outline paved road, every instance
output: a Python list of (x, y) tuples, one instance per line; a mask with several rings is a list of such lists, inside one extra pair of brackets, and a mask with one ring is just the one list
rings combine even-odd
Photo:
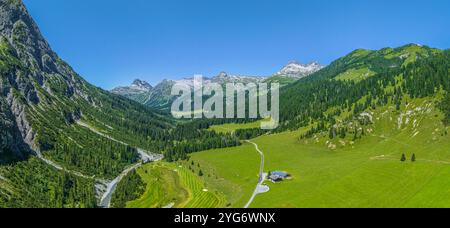
[(260, 170), (258, 183), (253, 194), (248, 202), (244, 207), (245, 208), (249, 208), (252, 203), (257, 195), (265, 192), (269, 191), (268, 186), (263, 185), (264, 179), (265, 181), (266, 175), (264, 174), (265, 158), (264, 153), (260, 150), (258, 145), (255, 143), (248, 140), (245, 142), (247, 142), (254, 145), (256, 150), (261, 156)]
[[(134, 170), (140, 167), (144, 164), (150, 162), (159, 161), (164, 159), (164, 155), (160, 154), (151, 153), (139, 148), (136, 148), (141, 160), (137, 163), (123, 171), (120, 175), (110, 182), (99, 180), (100, 184), (106, 186), (106, 190), (102, 195), (99, 206), (103, 208), (109, 208), (113, 194), (121, 180), (129, 173)], [(89, 129), (93, 132), (101, 136), (121, 144), (128, 146), (128, 144), (121, 141), (113, 138), (105, 134), (100, 132), (89, 125), (81, 121), (77, 121), (77, 124), (81, 126)]]
[[(136, 148), (138, 153), (140, 157), (140, 161), (125, 170), (117, 177), (113, 180), (109, 182), (105, 180), (97, 179), (95, 180), (98, 182), (97, 186), (97, 190), (104, 191), (100, 189), (104, 189), (105, 191), (102, 195), (99, 206), (105, 208), (109, 208), (112, 197), (112, 195), (117, 187), (118, 183), (130, 172), (138, 168), (144, 164), (150, 162), (159, 161), (165, 158), (162, 154), (157, 154), (151, 153), (139, 148)], [(49, 165), (53, 167), (58, 170), (64, 170), (67, 172), (79, 177), (89, 179), (94, 179), (94, 177), (89, 177), (78, 172), (65, 169), (65, 168), (54, 162), (45, 158), (38, 150), (36, 152), (37, 157)], [(125, 143), (115, 139), (98, 131), (86, 124), (80, 121), (76, 122), (81, 126), (89, 129), (95, 133), (101, 136), (124, 145), (129, 145)]]
[(128, 168), (125, 170), (117, 177), (112, 181), (108, 183), (106, 183), (107, 187), (105, 193), (103, 193), (99, 206), (103, 208), (109, 208), (111, 203), (112, 196), (115, 191), (117, 187), (117, 186), (126, 175), (132, 171), (137, 169), (143, 165), (144, 164), (149, 162), (153, 162), (163, 160), (164, 156), (160, 154), (154, 154), (150, 153), (138, 148), (138, 152), (141, 158), (141, 161)]
[(121, 174), (107, 185), (107, 189), (105, 193), (103, 195), (100, 202), (99, 206), (102, 208), (109, 208), (111, 203), (112, 196), (117, 187), (117, 186), (124, 177), (130, 172), (140, 167), (143, 163), (140, 162), (140, 163), (135, 164), (122, 172)]

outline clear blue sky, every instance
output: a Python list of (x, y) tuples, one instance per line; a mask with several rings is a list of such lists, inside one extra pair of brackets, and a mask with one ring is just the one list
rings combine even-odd
[(394, 47), (409, 43), (418, 43), (444, 49), (450, 48), (450, 1), (444, 0), (231, 0), (24, 0), (30, 12), (35, 19), (54, 50), (65, 60), (69, 62), (82, 76), (95, 85), (108, 89), (118, 85), (129, 85), (134, 78), (141, 78), (154, 84), (165, 78), (176, 79), (198, 74), (213, 76), (222, 71), (237, 74), (260, 75), (269, 75), (277, 71), (290, 60), (305, 62), (316, 60), (326, 64), (358, 48), (377, 49), (389, 46)]

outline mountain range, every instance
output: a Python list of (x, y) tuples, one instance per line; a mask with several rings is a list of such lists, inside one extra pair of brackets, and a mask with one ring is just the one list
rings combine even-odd
[[(175, 80), (164, 80), (153, 88), (149, 83), (148, 83), (137, 78), (130, 86), (123, 86), (112, 89), (111, 92), (139, 102), (153, 108), (158, 109), (167, 110), (175, 97), (170, 95), (172, 86), (178, 83), (181, 83), (186, 85), (193, 86), (194, 82), (194, 78), (185, 78), (187, 79)], [(242, 83), (244, 84), (266, 82), (268, 83), (277, 82), (284, 86), (292, 83), (300, 79), (308, 76), (324, 68), (324, 66), (316, 62), (313, 62), (309, 64), (302, 64), (295, 61), (291, 61), (278, 72), (269, 77), (253, 76), (248, 76), (230, 75), (225, 72), (221, 72), (216, 76), (209, 78), (203, 78), (203, 83), (206, 85), (210, 83), (217, 83), (221, 85), (224, 85), (228, 83)]]

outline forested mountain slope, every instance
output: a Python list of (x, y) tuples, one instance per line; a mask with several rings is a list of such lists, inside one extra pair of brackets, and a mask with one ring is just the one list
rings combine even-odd
[(386, 48), (378, 51), (358, 50), (334, 62), (329, 66), (311, 76), (292, 85), (281, 91), (281, 118), (283, 123), (279, 131), (290, 129), (296, 129), (314, 122), (318, 123), (319, 128), (329, 127), (335, 123), (334, 118), (346, 112), (350, 112), (355, 116), (369, 109), (385, 105), (391, 100), (399, 108), (406, 96), (411, 99), (437, 95), (438, 91), (448, 92), (450, 88), (449, 69), (449, 52), (416, 45), (408, 45), (395, 49)]
[[(13, 134), (9, 131), (5, 131), (6, 137), (14, 140), (2, 140), (2, 147), (6, 148), (11, 157), (24, 154), (24, 150), (14, 144), (21, 141), (35, 153), (43, 153), (59, 161), (82, 169), (82, 165), (77, 163), (89, 158), (88, 164), (83, 165), (93, 167), (101, 162), (94, 157), (107, 157), (106, 161), (101, 161), (105, 167), (104, 171), (92, 171), (91, 174), (102, 175), (107, 175), (115, 173), (113, 169), (120, 168), (136, 159), (136, 152), (131, 148), (101, 137), (90, 130), (77, 124), (78, 120), (84, 122), (99, 130), (107, 129), (110, 136), (134, 146), (138, 145), (146, 149), (150, 149), (149, 137), (153, 136), (173, 126), (168, 120), (153, 112), (149, 109), (126, 99), (111, 94), (95, 87), (86, 82), (52, 51), (35, 24), (20, 1), (2, 1), (1, 10), (1, 38), (0, 42), (1, 54), (1, 98), (5, 119), (2, 124), (9, 122), (12, 128), (16, 128), (21, 134)], [(59, 152), (64, 147), (70, 148), (71, 152), (67, 153)]]
[[(138, 103), (95, 87), (88, 83), (53, 52), (20, 0), (0, 0), (0, 125), (2, 130), (0, 134), (0, 207), (92, 207), (95, 203), (95, 194), (93, 178), (111, 180), (127, 167), (139, 160), (137, 147), (150, 152), (168, 154), (169, 159), (176, 159), (196, 150), (239, 144), (233, 137), (192, 129), (177, 129), (174, 122), (161, 114)], [(34, 157), (39, 155), (63, 168), (81, 174), (75, 175), (59, 170)], [(186, 144), (185, 140), (195, 136), (199, 136)]]
[[(110, 178), (118, 174), (128, 165), (138, 160), (138, 154), (134, 146), (138, 145), (146, 149), (150, 149), (150, 136), (161, 132), (171, 127), (171, 123), (145, 107), (121, 97), (112, 95), (87, 83), (53, 52), (28, 13), (21, 1), (1, 0), (0, 11), (0, 99), (1, 115), (0, 160), (3, 165), (2, 170), (1, 197), (7, 206), (93, 206), (92, 199), (94, 195), (93, 184), (62, 172), (60, 172), (36, 159), (25, 160), (31, 155), (42, 155), (63, 167), (91, 176)], [(99, 130), (106, 129), (111, 136), (130, 145), (125, 145), (101, 136), (87, 128), (77, 124), (78, 120), (84, 122)], [(79, 187), (89, 194), (82, 196), (73, 196), (66, 191), (72, 192)], [(42, 201), (55, 194), (61, 198), (56, 204)], [(74, 202), (64, 202), (68, 197)], [(67, 181), (73, 184), (67, 185)]]

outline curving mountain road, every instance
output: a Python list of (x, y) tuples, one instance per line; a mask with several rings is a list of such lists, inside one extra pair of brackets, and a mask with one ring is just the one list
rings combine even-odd
[(106, 191), (102, 196), (99, 206), (103, 208), (109, 208), (111, 203), (112, 196), (117, 187), (117, 186), (126, 175), (132, 171), (137, 169), (143, 165), (144, 164), (149, 162), (153, 162), (163, 160), (164, 156), (160, 154), (152, 154), (143, 150), (138, 148), (138, 152), (141, 158), (141, 162), (137, 163), (123, 171), (120, 175), (110, 182), (109, 183), (105, 183), (107, 186)]
[(253, 194), (248, 202), (244, 207), (245, 208), (249, 208), (252, 203), (257, 195), (269, 191), (268, 186), (263, 185), (263, 183), (266, 177), (266, 174), (264, 173), (265, 159), (264, 153), (260, 150), (258, 145), (255, 143), (251, 141), (247, 140), (246, 142), (254, 145), (256, 150), (261, 156), (261, 161), (260, 165), (259, 178), (258, 183)]
[[(101, 185), (105, 186), (105, 191), (102, 195), (99, 206), (103, 208), (109, 208), (113, 194), (121, 180), (129, 173), (134, 170), (138, 169), (140, 167), (144, 164), (150, 162), (161, 161), (165, 157), (161, 154), (157, 154), (151, 153), (139, 148), (136, 148), (141, 160), (139, 162), (124, 170), (120, 175), (110, 182), (99, 180), (98, 181)], [(128, 144), (116, 139), (109, 136), (97, 130), (91, 126), (79, 120), (77, 124), (88, 129), (97, 134), (108, 139), (124, 145), (128, 145)]]
[[(161, 154), (157, 154), (151, 153), (139, 148), (136, 148), (138, 153), (140, 157), (140, 161), (134, 164), (126, 169), (117, 177), (114, 180), (110, 181), (99, 179), (95, 179), (94, 177), (90, 177), (76, 171), (68, 170), (56, 163), (48, 159), (46, 159), (40, 151), (35, 151), (37, 157), (44, 162), (58, 170), (63, 170), (69, 173), (82, 178), (89, 179), (93, 179), (97, 182), (96, 187), (98, 194), (102, 194), (101, 195), (99, 206), (103, 208), (109, 208), (112, 196), (117, 187), (118, 183), (130, 172), (140, 167), (144, 164), (150, 162), (161, 161), (165, 157)], [(77, 124), (88, 129), (101, 136), (124, 145), (129, 145), (124, 143), (98, 131), (90, 126), (78, 120)]]
[(100, 201), (99, 206), (102, 208), (109, 208), (111, 203), (112, 196), (117, 187), (117, 186), (124, 177), (130, 172), (140, 167), (144, 163), (140, 162), (130, 167), (122, 172), (119, 176), (109, 183), (107, 185), (106, 191), (103, 195)]

